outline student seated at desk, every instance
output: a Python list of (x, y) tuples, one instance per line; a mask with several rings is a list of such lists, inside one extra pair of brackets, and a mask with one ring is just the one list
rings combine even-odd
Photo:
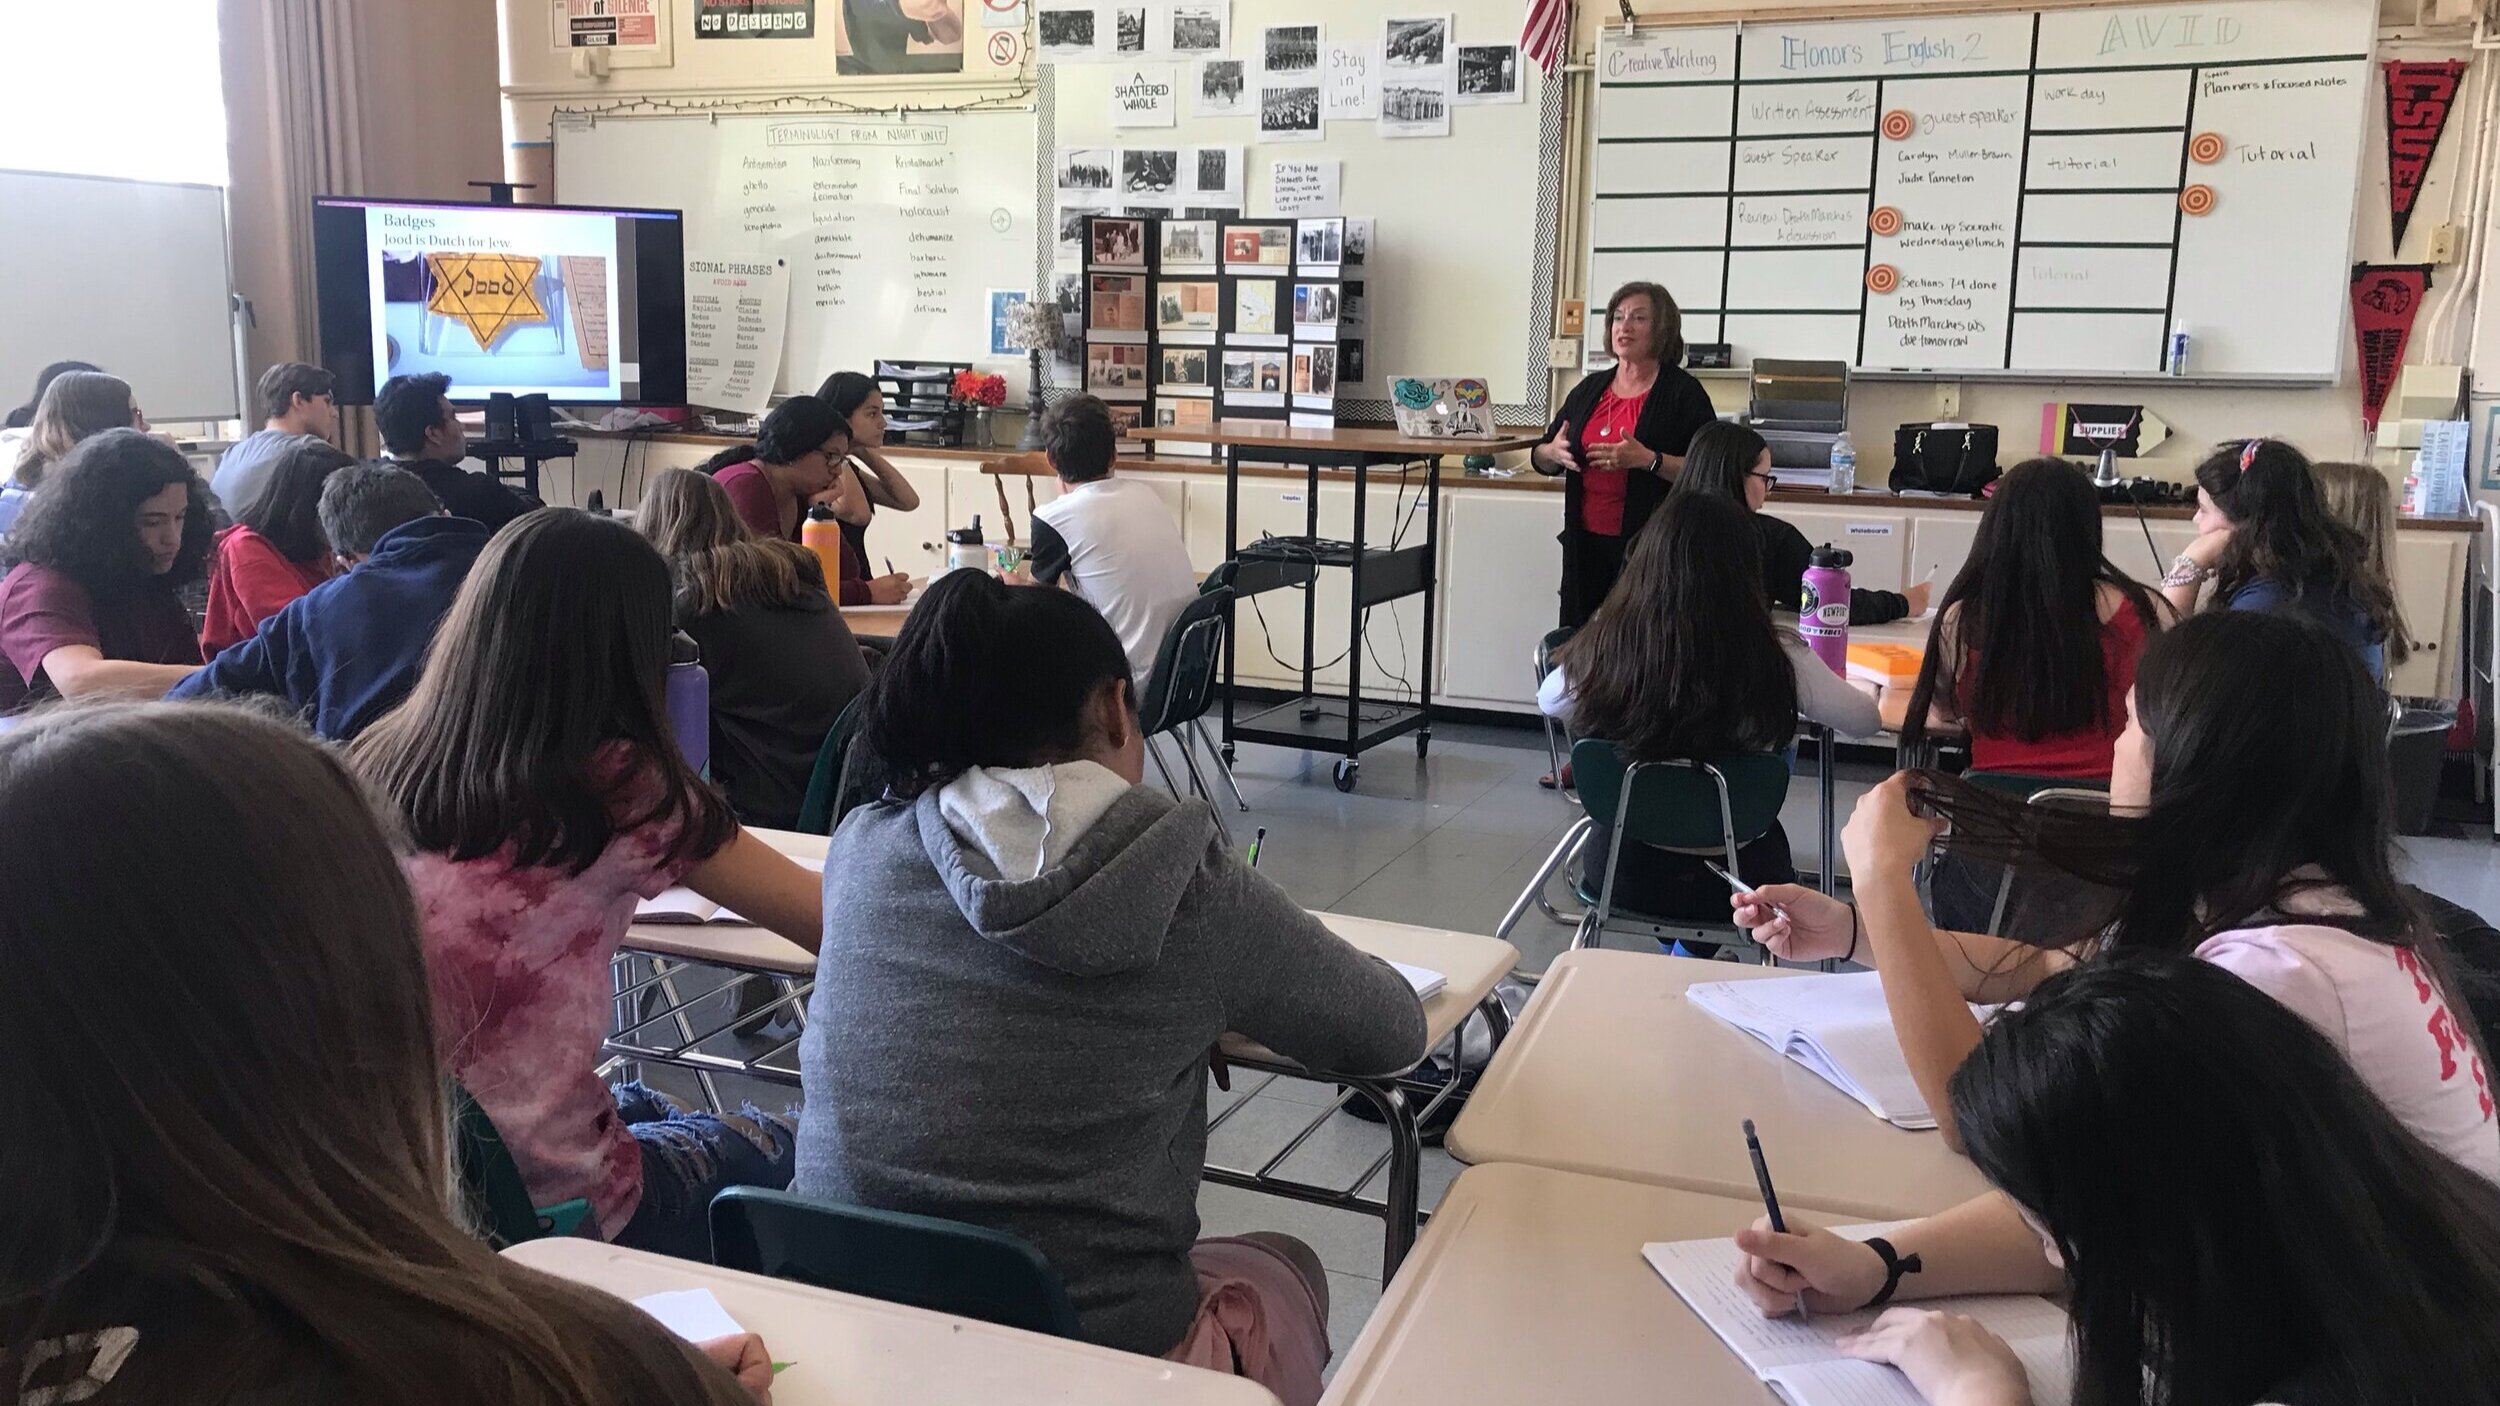
[[(1814, 547), (1797, 527), (1763, 510), (1773, 483), (1771, 452), (1762, 437), (1748, 426), (1716, 420), (1694, 434), (1672, 496), (1696, 494), (1724, 499), (1744, 508), (1760, 544), (1763, 583), (1774, 608), (1794, 613), (1800, 605), (1804, 575)], [(1901, 593), (1865, 588), (1851, 589), (1849, 621), (1853, 625), (1875, 625), (1925, 613), (1931, 588), (1924, 581)]]
[(266, 416), (264, 427), (244, 437), (221, 454), (210, 480), (211, 491), (227, 514), (238, 520), (253, 512), (278, 465), (304, 436), (328, 442), (338, 434), (339, 422), (333, 374), (323, 368), (299, 362), (280, 362), (269, 367), (258, 380), (255, 395)]
[(1087, 394), (1055, 405), (1046, 415), (1039, 438), (1063, 492), (1033, 513), (1031, 574), (1040, 584), (1064, 586), (1100, 611), (1122, 640), (1140, 698), (1146, 695), (1154, 663), (1171, 624), (1199, 593), (1179, 525), (1151, 484), (1115, 478), (1112, 466), (1119, 437), (1106, 404)]
[(1327, 1351), (1325, 1277), (1308, 1248), (1279, 1236), (1197, 1241), (1209, 1049), (1230, 1030), (1316, 1070), (1375, 1076), (1409, 1068), (1424, 1054), (1425, 1023), (1412, 989), (1394, 969), (1346, 944), (1225, 846), (1207, 807), (1140, 784), (1145, 760), (1126, 654), (1109, 625), (1077, 597), (958, 570), (930, 586), (866, 693), (862, 741), (891, 779), (888, 799), (852, 812), (832, 840), (825, 869), (825, 936), (801, 1054), (806, 1097), (796, 1189), (808, 1195), (989, 1225), (1032, 1241), (1065, 1280), (1090, 1341), (1256, 1378), (1292, 1406), (1315, 1400)]
[(461, 468), (468, 453), (467, 433), (448, 394), (451, 378), (438, 372), (391, 377), (379, 390), (372, 414), (390, 462), (419, 476), (449, 513), (483, 524), (491, 531), (543, 505), (538, 499), (485, 473)]
[[(793, 395), (763, 417), (755, 443), (724, 450), (704, 462), (699, 468), (719, 481), (746, 527), (760, 536), (800, 542), (803, 519), (811, 502), (827, 501), (837, 516), (866, 521), (866, 512), (852, 501), (853, 484), (842, 463), (851, 450), (849, 422), (818, 397)], [(862, 549), (846, 530), (841, 551), (839, 579), (834, 585), (841, 605), (898, 604), (909, 594), (909, 577), (898, 573), (870, 579)]]
[(710, 774), (742, 821), (767, 828), (794, 829), (823, 741), (846, 706), (867, 685), (868, 669), (861, 647), (828, 596), (817, 556), (798, 546), (749, 532), (716, 479), (688, 470), (671, 468), (654, 477), (641, 500), (636, 523), (669, 563), (676, 584), (675, 620), (696, 643), (710, 684)]
[[(1775, 626), (1761, 590), (1758, 544), (1741, 511), (1718, 497), (1677, 493), (1654, 515), (1633, 543), (1620, 578), (1593, 618), (1564, 644), (1538, 692), (1540, 710), (1567, 723), (1575, 735), (1610, 739), (1631, 760), (1706, 759), (1730, 753), (1784, 751), (1793, 746), (1800, 717), (1860, 737), (1880, 729), (1877, 703), (1834, 673), (1792, 634)], [(1667, 917), (1717, 916), (1725, 901), (1725, 885), (1694, 857), (1627, 844), (1615, 887), (1617, 902), (1639, 913)], [(1740, 874), (1752, 884), (1785, 883), (1796, 877), (1787, 834), (1775, 819), (1768, 831), (1738, 851)], [(1588, 843), (1590, 891), (1602, 885), (1611, 831), (1601, 825)], [(1707, 956), (1716, 944), (1685, 944)]]
[[(365, 795), (336, 754), (257, 711), (223, 706), (114, 704), (52, 713), (0, 737), (0, 964), (0, 1055), (28, 1131), (0, 1153), (12, 1219), (0, 1306), (0, 1370), (16, 1403), (510, 1402), (562, 1406), (631, 1401), (690, 1406), (753, 1406), (729, 1371), (745, 1365), (760, 1397), (771, 1361), (752, 1334), (690, 1348), (623, 1301), (522, 1267), (490, 1251), (455, 1205), (445, 1081), (438, 1066), (415, 907)], [(150, 882), (133, 882), (132, 856), (147, 856)]]
[(2308, 460), (2293, 445), (2258, 438), (2221, 449), (2198, 464), (2197, 537), (2161, 580), (2162, 592), (2181, 613), (2194, 610), (2209, 581), (2206, 610), (2286, 610), (2308, 615), (2335, 629), (2360, 656), (2374, 682), (2384, 677), (2386, 642), (2396, 629), (2394, 597), (2387, 579), (2369, 568), (2369, 545), (2359, 532), (2329, 513)]
[[(2450, 1159), (2387, 1109), (2330, 1038), (2258, 990), (2207, 963), (2145, 952), (2050, 977), (2023, 1005), (2003, 1013), (1951, 1079), (1951, 1105), (1973, 1161), (2014, 1211), (2029, 1252), (1996, 1263), (1979, 1243), (1925, 1249), (1917, 1271), (1896, 1275), (1880, 1250), (1795, 1221), (1780, 1235), (1764, 1220), (1737, 1238), (1749, 1256), (1738, 1283), (1768, 1316), (1790, 1313), (1801, 1290), (1812, 1312), (1848, 1312), (1874, 1301), (1983, 1291), (2064, 1292), (2074, 1322), (2075, 1402), (2319, 1406), (2492, 1406), (2500, 1395), (2500, 1189)], [(2010, 1348), (1967, 1317), (1895, 1307), (1839, 1346), (1850, 1355), (1895, 1364), (1937, 1406), (2029, 1406), (2033, 1394)], [(1912, 1252), (1904, 1231), (1893, 1260)]]
[(57, 697), (156, 696), (200, 666), (199, 642), (177, 590), (200, 579), (211, 540), (208, 492), (179, 450), (136, 429), (122, 427), (87, 438), (50, 472), (45, 488), (7, 539), (0, 582), (0, 715)]
[(704, 1259), (710, 1196), (729, 1184), (786, 1185), (792, 1153), (790, 1124), (752, 1109), (731, 1117), (685, 1112), (636, 1083), (606, 1089), (593, 1073), (611, 1012), (611, 961), (642, 899), (681, 883), (812, 950), (821, 929), (815, 877), (741, 830), (722, 798), (683, 762), (664, 705), (672, 621), (667, 563), (626, 524), (571, 509), (542, 509), (491, 540), (448, 614), (413, 695), (356, 741), (352, 755), (402, 823), (413, 847), (402, 866), (417, 897), (446, 1066), (495, 1122), (538, 1205), (588, 1197), (602, 1238), (640, 1248)]
[[(2107, 952), (2143, 949), (2195, 955), (2230, 970), (2311, 1020), (2342, 1045), (2364, 1079), (2420, 1137), (2489, 1179), (2500, 1181), (2500, 1136), (2487, 1077), (2444, 946), (2394, 878), (2384, 703), (2341, 636), (2305, 615), (2230, 611), (2197, 616), (2162, 634), (2144, 651), (2110, 783), (2111, 816), (2041, 808), (1932, 773), (1899, 773), (1861, 799), (1843, 834), (1857, 906), (1792, 886), (1773, 885), (1761, 895), (1787, 909), (1779, 918), (1737, 897), (1737, 918), (1783, 958), (1849, 957), (1877, 966), (1909, 1070), (1952, 1138), (1946, 1081), (1981, 1036), (1965, 1002), (2015, 1000), (2049, 972)], [(2046, 951), (1929, 925), (1911, 876), (1949, 819), (1946, 853), (2043, 867), (2093, 886), (2105, 903), (2068, 906), (2066, 947)]]
[(31, 426), (33, 418), (50, 386), (62, 376), (75, 372), (101, 372), (104, 368), (89, 362), (74, 359), (52, 362), (41, 368), (28, 401), (0, 416), (0, 431), (23, 431)]
[(249, 637), (263, 621), (335, 574), (336, 558), (320, 526), (319, 503), (329, 475), (356, 462), (350, 455), (321, 440), (302, 435), (279, 457), (264, 486), (232, 524), (217, 534), (201, 643), (211, 656)]
[(0, 488), (0, 536), (9, 533), (49, 471), (81, 441), (112, 428), (150, 429), (128, 385), (116, 377), (93, 371), (69, 372), (52, 379), (36, 407), (27, 433), (17, 442), (15, 454), (9, 459), (10, 477)]
[(407, 697), (423, 666), (435, 631), (490, 536), (481, 524), (443, 514), (430, 489), (412, 473), (386, 464), (356, 463), (339, 469), (323, 484), (318, 509), (322, 530), (344, 571), (290, 603), (170, 690), (169, 699), (266, 693), (286, 700), (319, 736), (348, 742)]
[(880, 452), (889, 432), (884, 397), (875, 379), (862, 373), (843, 371), (828, 376), (816, 393), (834, 413), (843, 418), (850, 432), (851, 449), (841, 466), (847, 485), (844, 497), (821, 499), (836, 508), (848, 548), (863, 565), (870, 559), (865, 535), (879, 507), (907, 513), (919, 509), (922, 500), (906, 476)]

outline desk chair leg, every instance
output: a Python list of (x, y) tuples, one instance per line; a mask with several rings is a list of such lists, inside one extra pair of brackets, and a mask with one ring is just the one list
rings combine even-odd
[(1222, 809), (1217, 803), (1199, 768), (1193, 747), (1186, 733), (1176, 731), (1172, 734), (1178, 745), (1184, 765), (1191, 779), (1193, 792), (1206, 801), (1227, 847), (1232, 844), (1232, 835)]
[(1419, 1230), (1421, 1137), (1413, 1107), (1393, 1080), (1377, 1085), (1357, 1085), (1382, 1114), (1391, 1139), (1384, 1199), (1384, 1250), (1382, 1284), (1390, 1283), (1413, 1246)]
[(1558, 843), (1492, 933), (1497, 940), (1504, 940), (1523, 918), (1531, 905), (1541, 908), (1550, 919), (1563, 921), (1544, 898), (1544, 890), (1554, 874), (1565, 865), (1575, 848), (1584, 843), (1595, 826), (1584, 816), (1572, 826)]
[(1206, 733), (1202, 719), (1193, 719), (1188, 726), (1198, 743), (1205, 747), (1213, 761), (1215, 770), (1231, 794), (1239, 810), (1246, 812), (1251, 810), (1238, 785), (1231, 768), (1222, 751)]
[(1178, 798), (1185, 794), (1176, 781), (1163, 755), (1157, 738), (1150, 735), (1144, 739), (1144, 750), (1153, 763), (1165, 786)]
[(1638, 775), (1647, 764), (1635, 763), (1625, 769), (1621, 780), (1613, 826), (1611, 832), (1607, 867), (1597, 906), (1591, 910), (1575, 936), (1574, 948), (1585, 949), (1601, 946), (1605, 922), (1611, 911), (1613, 893), (1619, 873), (1619, 866), (1630, 802)]
[(2015, 867), (2009, 864), (2004, 869), (1985, 932), (1987, 936), (2000, 936), (2016, 875)]
[[(1546, 896), (1542, 889), (1535, 896), (1535, 906), (1548, 921), (1560, 926), (1575, 926), (1587, 915), (1584, 909), (1566, 913), (1559, 910)], [(1588, 836), (1595, 829), (1592, 823), (1583, 827), (1575, 826), (1579, 831), (1578, 840), (1572, 841), (1566, 836), (1571, 847), (1564, 857), (1561, 872), (1568, 886), (1576, 882), (1573, 878), (1573, 865), (1584, 855)]]

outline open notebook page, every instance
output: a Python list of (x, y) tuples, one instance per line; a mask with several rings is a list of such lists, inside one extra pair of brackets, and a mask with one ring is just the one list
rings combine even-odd
[[(657, 923), (710, 923), (748, 925), (750, 920), (684, 886), (674, 886), (638, 903), (635, 921)], [(804, 869), (821, 872), (824, 862), (822, 857), (784, 856)]]
[[(1834, 1315), (1766, 1318), (1734, 1283), (1741, 1257), (1732, 1240), (1726, 1238), (1644, 1245), (1643, 1257), (1748, 1367), (1800, 1406), (1924, 1406), (1923, 1398), (1894, 1367), (1845, 1358), (1834, 1345), (1840, 1337), (1876, 1320), (1881, 1310)], [(1911, 1306), (1968, 1314), (2006, 1340), (2025, 1365), (2036, 1406), (2068, 1406), (2073, 1372), (2066, 1314), (2046, 1300), (2029, 1296), (1975, 1296), (1922, 1300)], [(1855, 1239), (1884, 1232), (1888, 1225), (1861, 1225), (1836, 1231)]]
[[(1908, 1130), (1932, 1129), (1938, 1125), (1903, 1057), (1876, 972), (1803, 976), (1771, 981), (1700, 983), (1687, 988), (1687, 998), (1703, 1010), (1789, 1055), (1884, 1119)], [(1974, 1014), (1985, 1020), (1991, 1008), (1973, 1007)]]

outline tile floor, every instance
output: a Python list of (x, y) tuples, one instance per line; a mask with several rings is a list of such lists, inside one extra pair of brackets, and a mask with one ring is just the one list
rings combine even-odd
[[(1226, 813), (1244, 847), (1255, 825), (1267, 828), (1260, 869), (1311, 908), (1466, 931), (1489, 932), (1579, 812), (1536, 782), (1548, 766), (1539, 734), (1525, 729), (1446, 724), (1436, 729), (1429, 759), (1419, 763), (1405, 741), (1368, 753), (1356, 792), (1341, 794), (1330, 784), (1330, 757), (1244, 745), (1234, 772), (1252, 811)], [(1349, 1345), (1380, 1297), (1381, 1228), (1370, 1218), (1209, 1185), (1200, 1194), (1204, 1234), (1266, 1229), (1298, 1235), (1315, 1248), (1332, 1278), (1331, 1336), (1339, 1350)], [(1332, 1087), (1281, 1079), (1260, 1091), (1211, 1136), (1210, 1158), (1220, 1164), (1253, 1169), (1273, 1155), (1335, 1094)], [(2467, 825), (2405, 842), (2412, 881), (2485, 913), (2500, 913), (2500, 864), (2487, 826)], [(1378, 1127), (1339, 1113), (1277, 1170), (1298, 1178), (1342, 1185), (1371, 1165), (1386, 1148)], [(1783, 815), (1800, 870), (1819, 863), (1810, 750)], [(1568, 931), (1532, 916), (1513, 935), (1527, 969), (1539, 970), (1566, 946)], [(1886, 769), (1868, 753), (1840, 765), (1836, 801), (1841, 817)], [(1426, 1149), (1421, 1204), (1435, 1204), (1460, 1167), (1439, 1149)], [(739, 1089), (737, 1080), (723, 1080), (723, 1093), (777, 1109), (793, 1100), (788, 1089)], [(1211, 1090), (1211, 1112), (1221, 1112), (1258, 1081), (1243, 1075), (1234, 1094)]]

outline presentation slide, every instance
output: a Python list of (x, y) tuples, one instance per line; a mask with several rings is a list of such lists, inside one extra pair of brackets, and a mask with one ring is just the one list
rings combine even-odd
[(625, 212), (542, 207), (324, 200), (315, 206), (324, 360), (348, 386), (377, 387), (390, 377), (431, 372), (450, 376), (455, 400), (476, 401), (495, 394), (544, 394), (559, 402), (621, 404), (683, 399), (683, 254), (675, 212)]

